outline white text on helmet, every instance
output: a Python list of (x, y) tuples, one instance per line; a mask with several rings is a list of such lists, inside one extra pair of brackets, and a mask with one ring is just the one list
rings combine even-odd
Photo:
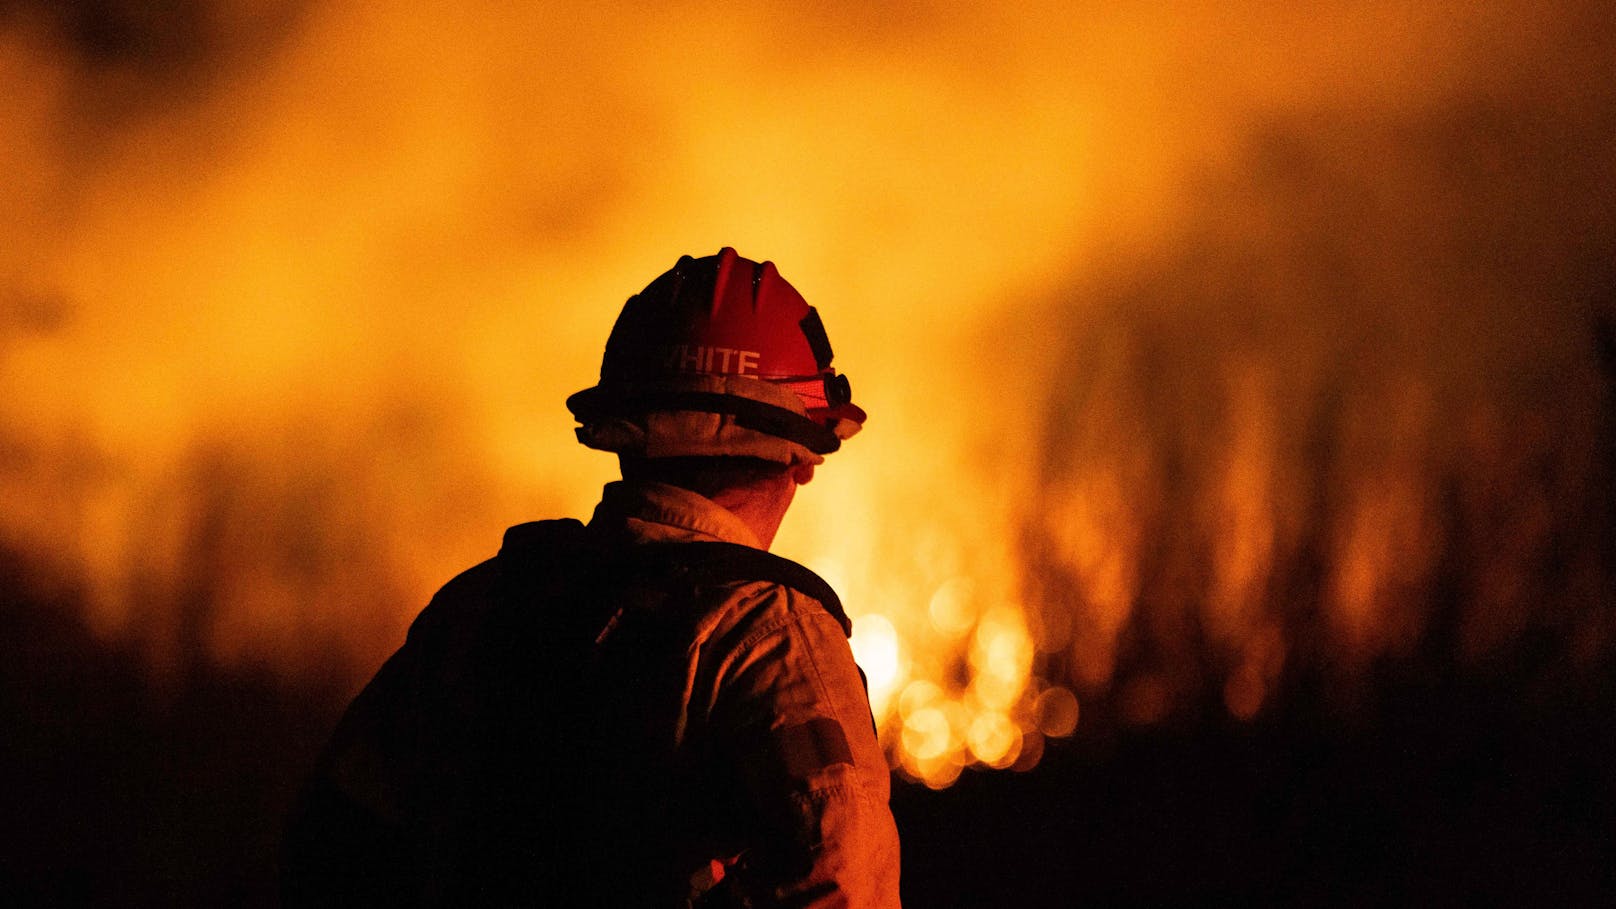
[(667, 371), (688, 372), (704, 374), (728, 374), (741, 375), (756, 374), (760, 353), (756, 351), (718, 347), (683, 345), (675, 345), (664, 350), (663, 366)]

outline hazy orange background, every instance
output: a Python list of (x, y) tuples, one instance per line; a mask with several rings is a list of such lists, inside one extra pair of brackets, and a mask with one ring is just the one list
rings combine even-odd
[(589, 510), (613, 462), (574, 444), (563, 397), (593, 382), (601, 345), (622, 301), (684, 253), (768, 257), (819, 308), (871, 423), (801, 496), (777, 549), (819, 570), (844, 593), (893, 760), (911, 775), (944, 786), (967, 764), (1035, 763), (1043, 734), (1067, 734), (1095, 701), (1140, 724), (1209, 702), (1237, 717), (1256, 716), (1299, 663), (1350, 684), (1373, 659), (1404, 656), (1450, 625), (1462, 660), (1484, 658), (1532, 628), (1552, 628), (1572, 664), (1593, 666), (1611, 647), (1610, 385), (1597, 357), (1598, 320), (1612, 318), (1616, 111), (1609, 15), (1599, 3), (1185, 4), (717, 4), (255, 3), (104, 4), (100, 19), (45, 4), (10, 4), (0, 17), (0, 541), (23, 558), (37, 587), (74, 589), (96, 634), (138, 646), (157, 676), (196, 661), (364, 680), (438, 584), (493, 551), (505, 525)]

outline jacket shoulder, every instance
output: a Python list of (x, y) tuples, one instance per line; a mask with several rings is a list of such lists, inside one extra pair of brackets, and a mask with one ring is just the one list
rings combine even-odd
[(411, 639), (436, 634), (446, 625), (482, 615), (494, 607), (504, 594), (508, 579), (514, 574), (509, 563), (515, 558), (527, 566), (540, 559), (566, 565), (574, 560), (574, 553), (581, 544), (584, 526), (574, 518), (525, 523), (513, 526), (505, 532), (499, 554), (461, 572), (440, 588), (412, 624), (409, 633)]
[(851, 624), (836, 593), (829, 584), (809, 569), (793, 561), (762, 550), (738, 544), (718, 542), (648, 544), (644, 557), (665, 560), (676, 578), (694, 588), (720, 587), (731, 588), (761, 582), (771, 587), (784, 588), (812, 600), (838, 621), (845, 634), (850, 634)]

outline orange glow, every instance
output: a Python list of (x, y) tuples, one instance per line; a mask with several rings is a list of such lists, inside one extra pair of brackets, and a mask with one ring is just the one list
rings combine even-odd
[[(842, 593), (892, 766), (935, 788), (972, 766), (1026, 769), (1108, 703), (1125, 722), (1160, 723), (1203, 690), (1239, 719), (1259, 717), (1297, 657), (1299, 622), (1348, 674), (1411, 646), (1453, 546), (1479, 565), (1461, 634), (1474, 656), (1517, 632), (1536, 608), (1529, 582), (1601, 479), (1591, 460), (1601, 387), (1574, 318), (1545, 281), (1515, 293), (1459, 240), (1416, 248), (1399, 231), (1459, 234), (1500, 214), (1439, 181), (1471, 148), (1404, 149), (1458, 99), (1517, 98), (1530, 111), (1572, 104), (1588, 80), (1501, 82), (1535, 67), (1578, 22), (1576, 10), (1506, 2), (1461, 11), (1409, 2), (1324, 11), (1241, 4), (1197, 7), (945, 4), (919, 14), (860, 4), (549, 8), (546, 4), (316, 4), (282, 22), (272, 1), (220, 6), (217, 59), (198, 69), (86, 59), (31, 6), (0, 22), (0, 307), (0, 544), (82, 589), (87, 620), (100, 635), (142, 643), (157, 673), (200, 659), (300, 673), (372, 672), (437, 585), (495, 551), (503, 527), (538, 517), (587, 515), (614, 464), (575, 444), (563, 398), (594, 381), (602, 343), (623, 300), (684, 253), (768, 257), (820, 310), (870, 423), (800, 494), (775, 549), (821, 572)], [(1596, 572), (1569, 558), (1566, 584), (1599, 589)], [(1523, 311), (1552, 313), (1530, 332)]]
[(1076, 729), (1080, 712), (1078, 699), (1066, 688), (1056, 686), (1046, 690), (1039, 695), (1036, 702), (1035, 710), (1038, 731), (1044, 735), (1057, 738), (1071, 735)]
[(1009, 718), (1001, 713), (988, 711), (978, 714), (972, 719), (968, 735), (968, 744), (973, 759), (991, 767), (998, 768), (1007, 767), (1014, 763), (1019, 754), (1021, 741), (1021, 732)]
[(865, 673), (872, 711), (879, 716), (887, 716), (889, 705), (902, 678), (901, 642), (890, 621), (877, 612), (864, 615), (853, 631), (850, 643), (858, 663)]

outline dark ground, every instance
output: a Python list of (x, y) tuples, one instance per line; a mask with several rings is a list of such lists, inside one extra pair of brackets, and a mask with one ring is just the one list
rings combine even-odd
[[(906, 904), (917, 907), (1129, 905), (1611, 905), (1616, 895), (1616, 700), (1610, 680), (1579, 683), (1501, 663), (1443, 679), (1414, 671), (1386, 672), (1372, 703), (1352, 717), (1336, 717), (1296, 696), (1251, 724), (1182, 721), (1144, 731), (1123, 729), (1087, 715), (1077, 738), (1051, 748), (1033, 773), (969, 773), (941, 793), (900, 783), (893, 803), (904, 838)], [(24, 593), (19, 561), (10, 559), (0, 576), (0, 793), (0, 890), (7, 905), (221, 906), (273, 904), (274, 857), (280, 818), (340, 707), (338, 686), (295, 687), (271, 673), (225, 672), (197, 665), (164, 686), (148, 682), (135, 655), (98, 643), (74, 620), (71, 605)]]

